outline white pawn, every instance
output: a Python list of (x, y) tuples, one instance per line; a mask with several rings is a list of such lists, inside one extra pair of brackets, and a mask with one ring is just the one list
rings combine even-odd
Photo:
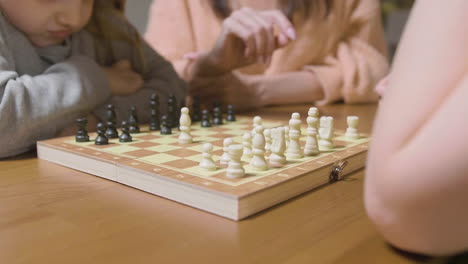
[(228, 154), (229, 148), (229, 146), (233, 144), (233, 142), (232, 138), (225, 138), (223, 142), (223, 151), (224, 151), (223, 155), (222, 155), (220, 160), (220, 164), (225, 165), (227, 165), (230, 160), (230, 155)]
[(213, 146), (211, 143), (205, 143), (203, 146), (202, 160), (201, 161), (199, 166), (204, 169), (209, 170), (216, 170), (217, 167), (216, 167), (215, 163), (212, 158), (212, 154)]
[(250, 158), (252, 157), (252, 134), (247, 132), (248, 133), (244, 133), (242, 139), (242, 144), (244, 148), (243, 151), (243, 157)]
[(273, 141), (271, 147), (271, 154), (269, 157), (269, 162), (270, 166), (275, 167), (280, 167), (286, 164), (287, 162), (286, 158), (284, 154), (286, 148), (285, 139), (285, 131), (283, 127), (277, 127), (279, 128), (274, 128), (271, 130), (271, 134)]
[(359, 117), (355, 116), (348, 116), (347, 119), (347, 124), (348, 126), (346, 130), (345, 136), (346, 138), (351, 140), (355, 140), (359, 139), (359, 135), (357, 127), (359, 123)]
[(192, 142), (192, 137), (190, 133), (191, 127), (191, 119), (189, 114), (189, 110), (187, 107), (183, 107), (182, 109), (181, 107), (181, 115), (179, 120), (179, 124), (180, 134), (178, 138), (179, 145), (180, 144), (191, 144)]
[(253, 147), (252, 152), (253, 156), (250, 162), (250, 164), (254, 169), (263, 171), (268, 169), (268, 166), (265, 159), (265, 138), (263, 134), (263, 130), (264, 130), (263, 126), (260, 125), (255, 128), (255, 133), (252, 141), (252, 145)]
[[(308, 119), (310, 116), (312, 125), (310, 126), (311, 130), (315, 130), (315, 133), (318, 134), (318, 128), (319, 116), (319, 112), (317, 108), (315, 107), (310, 107), (308, 111)], [(309, 123), (308, 120), (307, 123)]]
[(312, 115), (310, 115), (310, 109), (309, 111), (309, 115), (306, 120), (308, 127), (306, 131), (306, 143), (304, 149), (304, 155), (308, 156), (312, 156), (320, 154), (319, 153), (318, 141), (317, 137), (318, 129), (317, 131), (318, 118), (317, 118)]
[(286, 153), (286, 157), (290, 159), (298, 159), (303, 157), (303, 154), (301, 150), (300, 140), (301, 134), (301, 125), (300, 114), (296, 112), (294, 113), (293, 113), (289, 122), (289, 143), (287, 147)]
[(245, 176), (245, 171), (243, 167), (241, 162), (241, 158), (243, 150), (243, 146), (239, 144), (233, 144), (229, 146), (228, 151), (229, 156), (230, 160), (228, 163), (228, 166), (226, 172), (226, 176), (229, 178), (240, 178)]
[(263, 133), (264, 133), (266, 143), (265, 146), (265, 151), (268, 152), (270, 151), (271, 144), (272, 142), (271, 133), (271, 129), (265, 129)]
[(253, 119), (253, 128), (251, 134), (252, 132), (252, 137), (255, 133), (255, 129), (257, 126), (261, 126), (263, 122), (262, 118), (259, 116), (255, 116)]
[(319, 142), (319, 150), (322, 151), (332, 150), (334, 146), (332, 140), (334, 134), (334, 130), (333, 128), (334, 124), (333, 117), (327, 116), (322, 116), (320, 119), (320, 124), (319, 133), (320, 137)]

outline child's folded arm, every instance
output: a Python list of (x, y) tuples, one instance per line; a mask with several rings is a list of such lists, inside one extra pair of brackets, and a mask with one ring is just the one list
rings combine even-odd
[(92, 109), (106, 100), (110, 94), (106, 78), (100, 67), (92, 60), (83, 56), (75, 56), (61, 63), (53, 65), (40, 75), (35, 76), (25, 75), (20, 76), (16, 71), (12, 70), (6, 59), (0, 56), (0, 130), (2, 134), (0, 138), (0, 159), (30, 150), (38, 140), (52, 137), (62, 129), (72, 124), (77, 117), (89, 113)]

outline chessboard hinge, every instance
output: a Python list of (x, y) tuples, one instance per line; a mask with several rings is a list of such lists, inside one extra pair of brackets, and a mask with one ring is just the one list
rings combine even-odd
[(347, 165), (348, 163), (349, 162), (345, 160), (341, 160), (333, 164), (329, 178), (331, 183), (332, 182), (338, 181), (342, 179), (342, 172)]

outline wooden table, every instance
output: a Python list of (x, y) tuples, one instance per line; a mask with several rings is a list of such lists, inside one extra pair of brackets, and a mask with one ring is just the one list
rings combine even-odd
[[(422, 260), (407, 258), (386, 245), (367, 217), (363, 207), (363, 170), (356, 172), (342, 181), (318, 188), (240, 222), (236, 222), (125, 186), (37, 159), (35, 154), (26, 154), (18, 158), (0, 161), (0, 263), (114, 263), (324, 263), (422, 263)], [(357, 115), (361, 117), (360, 130), (370, 132), (377, 105), (361, 105), (355, 106), (337, 105), (321, 108), (321, 114), (334, 116), (336, 126), (344, 130), (346, 115)], [(265, 117), (275, 117), (288, 120), (291, 112), (307, 113), (308, 106), (290, 106), (262, 109), (258, 113)]]

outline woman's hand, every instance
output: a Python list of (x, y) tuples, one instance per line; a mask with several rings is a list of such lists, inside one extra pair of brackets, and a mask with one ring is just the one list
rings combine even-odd
[(111, 91), (113, 95), (129, 95), (134, 93), (140, 89), (143, 85), (144, 81), (140, 74), (137, 73), (132, 70), (130, 62), (127, 60), (123, 60), (116, 63), (110, 67), (103, 67), (108, 79), (110, 86)]
[(221, 33), (214, 46), (211, 51), (197, 57), (202, 60), (201, 64), (209, 68), (210, 72), (223, 73), (231, 71), (235, 69), (255, 63), (263, 63), (268, 65), (271, 61), (272, 53), (277, 49), (286, 45), (296, 37), (295, 31), (291, 23), (282, 12), (276, 10), (258, 11), (248, 8), (243, 8), (233, 12), (232, 15), (224, 20)]
[(375, 88), (375, 91), (381, 96), (383, 96), (388, 86), (389, 79), (389, 75), (387, 75), (387, 76), (380, 80), (377, 84)]

